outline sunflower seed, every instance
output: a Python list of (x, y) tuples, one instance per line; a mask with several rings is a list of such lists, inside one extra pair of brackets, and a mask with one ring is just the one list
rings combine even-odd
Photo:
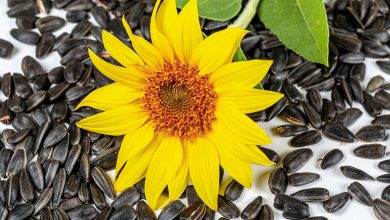
[(270, 189), (270, 191), (274, 194), (281, 193), (285, 193), (287, 188), (287, 172), (282, 168), (276, 168), (278, 169), (274, 169), (271, 173), (268, 180), (268, 185)]
[(27, 16), (21, 15), (23, 16), (17, 16), (16, 19), (16, 24), (18, 28), (26, 30), (32, 29), (36, 28), (35, 23), (35, 21), (39, 18), (34, 15), (25, 15)]
[(67, 179), (64, 190), (63, 195), (63, 197), (67, 199), (71, 198), (76, 195), (79, 190), (81, 180), (81, 176), (79, 172), (73, 172), (75, 173), (71, 173)]
[(96, 157), (91, 161), (91, 165), (93, 166), (100, 167), (105, 170), (110, 170), (115, 168), (117, 157), (119, 150), (118, 148), (111, 148), (103, 152)]
[(53, 149), (53, 150), (51, 158), (56, 160), (60, 162), (61, 165), (63, 165), (66, 161), (68, 155), (69, 147), (69, 137), (67, 134)]
[(86, 36), (88, 35), (92, 27), (92, 23), (91, 23), (87, 20), (82, 20), (72, 29), (71, 34), (70, 32), (72, 38), (77, 38), (81, 37)]
[(390, 62), (388, 61), (376, 61), (376, 63), (380, 69), (384, 72), (389, 74), (390, 72)]
[(83, 70), (83, 64), (79, 62), (75, 61), (71, 61), (66, 65), (64, 75), (65, 78), (68, 83), (73, 83), (77, 82), (80, 78), (82, 74)]
[(244, 186), (239, 183), (235, 180), (232, 180), (227, 186), (225, 190), (225, 194), (224, 195), (225, 199), (232, 201), (234, 201), (238, 199), (241, 195), (244, 189)]
[(315, 173), (305, 172), (301, 172), (303, 173), (295, 173), (288, 176), (288, 184), (292, 186), (302, 186), (313, 182), (318, 180), (320, 177), (320, 175)]
[(63, 18), (55, 16), (45, 16), (47, 17), (43, 17), (36, 20), (35, 24), (39, 31), (42, 33), (54, 32), (58, 30), (64, 26), (65, 25), (65, 21)]
[(354, 108), (349, 108), (347, 109), (341, 113), (337, 115), (335, 121), (343, 125), (344, 126), (349, 126), (351, 125), (359, 119), (362, 114), (362, 112), (360, 109)]
[(368, 93), (364, 92), (364, 99), (363, 106), (367, 112), (370, 116), (375, 117), (379, 116), (382, 112), (382, 108), (381, 104), (377, 101), (370, 95)]
[(52, 185), (53, 191), (53, 196), (52, 201), (54, 206), (58, 206), (62, 195), (63, 193), (66, 182), (66, 172), (64, 168), (60, 168), (57, 173), (53, 181), (53, 187)]
[(287, 77), (287, 82), (293, 84), (291, 83), (295, 83), (301, 79), (310, 72), (311, 72), (316, 69), (316, 67), (313, 63), (309, 62), (304, 62), (306, 63), (303, 63), (292, 70)]
[(325, 122), (328, 122), (334, 119), (336, 115), (336, 112), (333, 104), (330, 100), (326, 99), (323, 99), (323, 106), (322, 111), (321, 120)]
[(258, 215), (262, 206), (262, 197), (260, 196), (258, 196), (246, 206), (243, 210), (241, 214), (241, 218), (246, 220), (249, 219), (255, 219)]
[(54, 219), (66, 220), (69, 219), (69, 218), (66, 213), (62, 210), (58, 208), (53, 208), (51, 211)]
[(390, 201), (390, 186), (388, 186), (384, 188), (381, 195), (381, 198), (387, 201)]
[(368, 145), (363, 145), (357, 148), (353, 151), (356, 156), (369, 159), (379, 159), (385, 156), (386, 150), (386, 146), (379, 144), (366, 144)]
[(82, 184), (81, 182), (80, 188), (78, 192), (78, 196), (82, 202), (87, 204), (90, 201), (91, 197), (89, 189), (89, 184), (87, 182), (83, 182)]
[(48, 189), (44, 189), (38, 197), (35, 203), (34, 208), (34, 214), (40, 213), (38, 212), (49, 203), (53, 195), (53, 189), (47, 188)]
[(287, 195), (283, 194), (276, 194), (274, 198), (274, 202), (273, 205), (277, 210), (281, 210), (282, 211), (285, 204), (287, 203), (291, 203), (300, 204), (308, 208), (309, 207), (307, 203), (299, 200)]
[(332, 90), (331, 97), (332, 97), (332, 101), (336, 110), (336, 111), (340, 111), (345, 109), (345, 104), (343, 96), (341, 87), (340, 85), (336, 85)]
[(51, 33), (44, 33), (40, 38), (37, 44), (36, 50), (36, 54), (35, 54), (37, 58), (41, 58), (47, 55), (51, 52), (55, 42), (55, 36)]
[(366, 89), (367, 92), (373, 92), (378, 89), (383, 85), (385, 80), (384, 79), (381, 75), (376, 75), (378, 76), (375, 76), (369, 81), (367, 86)]
[(49, 208), (48, 207), (44, 207), (41, 212), (40, 215), (40, 219), (45, 220), (53, 220), (54, 217), (53, 216)]
[(356, 200), (361, 203), (368, 206), (372, 206), (372, 200), (370, 195), (364, 187), (358, 182), (352, 182), (348, 187), (348, 191), (351, 196)]
[(355, 141), (355, 137), (354, 135), (349, 129), (342, 125), (336, 122), (327, 122), (324, 126), (322, 131), (324, 135), (330, 138), (335, 140), (344, 142), (351, 143)]
[(218, 195), (218, 212), (224, 217), (228, 219), (236, 218), (240, 216), (240, 211), (236, 205), (230, 201), (226, 199), (222, 196)]
[(382, 161), (378, 164), (378, 168), (379, 168), (384, 171), (390, 173), (390, 160), (384, 160), (386, 161)]
[(283, 208), (283, 212), (282, 214), (284, 218), (289, 219), (302, 219), (306, 218), (310, 216), (309, 208), (301, 204), (295, 203), (286, 203)]
[(293, 147), (303, 147), (316, 144), (320, 142), (322, 139), (321, 134), (316, 130), (309, 130), (311, 131), (306, 131), (298, 135), (291, 139), (290, 144)]
[(50, 187), (54, 179), (57, 172), (59, 166), (59, 162), (57, 160), (49, 159), (47, 159), (43, 167), (44, 171), (44, 175), (45, 181), (44, 179), (45, 185), (46, 187)]
[(281, 118), (291, 123), (304, 126), (305, 125), (307, 124), (307, 120), (304, 114), (297, 106), (293, 105), (287, 105), (284, 109), (279, 115)]
[(142, 200), (139, 200), (137, 204), (137, 219), (142, 220), (155, 220), (156, 218), (154, 211), (150, 208), (146, 202)]
[(20, 130), (15, 132), (14, 134), (9, 137), (8, 136), (7, 142), (13, 144), (19, 143), (21, 141), (27, 136), (30, 131), (31, 130), (27, 128), (27, 129)]
[(52, 146), (60, 142), (68, 133), (68, 131), (64, 124), (58, 124), (53, 127), (53, 128), (46, 136), (46, 137), (43, 143), (43, 147), (47, 147)]
[(292, 173), (296, 172), (297, 171), (301, 168), (311, 159), (313, 155), (313, 151), (311, 149), (307, 148), (303, 148), (301, 149), (295, 150), (291, 152), (286, 155), (282, 162), (283, 166), (287, 172)]
[(365, 172), (357, 168), (350, 166), (341, 166), (340, 169), (344, 176), (345, 176), (352, 179), (361, 180), (374, 180), (374, 178), (373, 177), (369, 175)]
[(0, 152), (0, 175), (4, 178), (6, 177), (6, 173), (7, 167), (9, 164), (9, 162), (14, 152), (10, 149), (3, 148)]
[(284, 94), (286, 94), (286, 96), (292, 103), (297, 104), (301, 101), (303, 100), (303, 98), (299, 90), (293, 85), (285, 82), (283, 85)]
[(1, 79), (1, 90), (5, 96), (10, 97), (13, 95), (13, 90), (14, 92), (13, 85), (12, 77), (10, 73), (4, 73)]
[(195, 202), (182, 211), (180, 215), (180, 219), (202, 219), (206, 212), (206, 208), (207, 206), (202, 202)]
[(267, 157), (267, 158), (275, 163), (278, 163), (280, 158), (279, 156), (274, 150), (267, 148), (259, 146), (258, 147)]
[(136, 212), (133, 208), (132, 206), (126, 205), (120, 208), (113, 211), (111, 215), (110, 220), (120, 220), (124, 219), (133, 220), (136, 218)]
[(4, 201), (5, 205), (10, 209), (12, 209), (14, 206), (18, 197), (19, 193), (19, 177), (13, 175), (8, 178), (6, 182), (4, 192), (5, 190), (4, 197), (5, 198)]
[[(188, 185), (186, 189), (186, 195), (187, 203), (190, 205), (195, 202), (201, 201), (201, 200), (195, 190), (194, 186), (192, 185)], [(119, 194), (118, 198), (120, 196)]]
[(34, 93), (30, 96), (28, 98), (25, 103), (26, 103), (26, 111), (29, 112), (35, 109), (45, 101), (46, 101), (47, 97), (47, 92), (43, 90), (41, 90)]
[(376, 178), (377, 181), (386, 183), (390, 183), (390, 174), (383, 174), (385, 175), (381, 175)]
[(330, 213), (334, 213), (337, 212), (343, 208), (352, 197), (351, 196), (348, 192), (344, 192), (332, 196), (327, 200), (323, 203), (323, 207), (326, 211)]
[(158, 217), (158, 220), (168, 220), (175, 219), (178, 215), (179, 217), (180, 213), (187, 207), (181, 202), (182, 201), (176, 200), (171, 202), (166, 206), (165, 206), (161, 212)]
[(66, 212), (67, 216), (71, 219), (86, 220), (91, 220), (95, 218), (98, 214), (97, 210), (91, 205), (81, 205), (79, 206)]
[(58, 84), (55, 86), (49, 89), (47, 92), (48, 97), (49, 101), (54, 101), (56, 100), (64, 94), (68, 88), (69, 88), (70, 84), (66, 82), (61, 82), (63, 83)]
[(78, 207), (82, 205), (82, 204), (79, 198), (78, 197), (74, 197), (72, 198), (67, 200), (63, 200), (58, 207), (59, 208), (62, 210), (66, 211), (71, 210)]
[(87, 12), (82, 10), (71, 10), (73, 11), (68, 11), (66, 14), (66, 19), (68, 22), (75, 23), (79, 22), (88, 18), (89, 16)]
[(73, 168), (79, 157), (81, 152), (81, 146), (79, 145), (74, 145), (70, 150), (66, 161), (65, 164), (65, 168), (68, 174), (70, 174), (72, 172)]
[(385, 220), (390, 218), (390, 211), (389, 213), (390, 206), (390, 202), (382, 199), (375, 199), (372, 204), (373, 206), (374, 213), (376, 217), (380, 220)]
[(68, 114), (68, 107), (65, 101), (63, 101), (57, 100), (54, 104), (52, 110), (51, 108), (50, 116), (52, 121), (60, 122), (64, 120)]
[(26, 203), (22, 204), (19, 204), (14, 207), (9, 213), (7, 219), (8, 220), (18, 220), (27, 218), (29, 215), (33, 214), (34, 210), (34, 206), (30, 204)]
[(360, 140), (363, 141), (372, 142), (377, 141), (381, 141), (386, 140), (388, 136), (387, 137), (386, 131), (384, 126), (380, 125), (368, 125), (363, 127), (356, 133), (356, 137)]
[(39, 162), (35, 161), (33, 162), (31, 162), (27, 167), (27, 169), (28, 171), (33, 184), (34, 184), (36, 190), (39, 191), (43, 190), (44, 186), (44, 177), (42, 168)]
[[(94, 184), (90, 183), (89, 186), (92, 200), (97, 208), (101, 210), (107, 206), (107, 202), (106, 204), (105, 198), (103, 194)], [(78, 197), (74, 197), (77, 198), (78, 200)], [(81, 201), (80, 202), (81, 204)]]
[(17, 113), (23, 112), (25, 109), (25, 104), (24, 100), (19, 97), (20, 96), (14, 95), (13, 97), (8, 99), (7, 102), (8, 107), (12, 112)]
[(274, 219), (274, 215), (272, 210), (268, 205), (264, 204), (261, 208), (259, 214), (257, 218), (259, 220), (272, 220)]
[(26, 167), (27, 160), (25, 151), (22, 147), (22, 149), (16, 149), (14, 153), (10, 159), (6, 172), (6, 176), (10, 177), (8, 176), (18, 175), (21, 170), (22, 169)]
[(334, 149), (332, 150), (325, 154), (326, 155), (322, 158), (321, 165), (320, 165), (322, 169), (326, 169), (332, 167), (336, 165), (342, 160), (344, 156), (341, 150), (337, 149)]
[(40, 37), (38, 33), (32, 31), (20, 29), (14, 29), (11, 29), (10, 33), (12, 37), (21, 42), (24, 43), (32, 45), (36, 45), (37, 44)]
[(33, 202), (35, 199), (35, 190), (31, 180), (27, 173), (27, 172), (24, 168), (20, 173), (20, 178), (19, 182), (20, 190), (20, 194), (23, 200), (28, 203), (29, 202)]
[(5, 58), (11, 56), (14, 50), (14, 46), (9, 42), (5, 40), (1, 39), (0, 40), (0, 56), (1, 58)]
[(378, 91), (374, 96), (377, 101), (381, 104), (384, 109), (390, 109), (390, 103), (389, 105), (390, 99), (390, 94), (382, 89)]
[(115, 209), (117, 209), (125, 205), (133, 205), (138, 201), (140, 200), (141, 196), (139, 192), (136, 188), (132, 187), (130, 187), (121, 193), (119, 195), (112, 203), (111, 206)]
[(99, 167), (95, 167), (91, 170), (91, 174), (92, 178), (98, 187), (102, 190), (105, 195), (112, 199), (115, 199), (116, 196), (113, 187), (113, 185), (109, 177), (105, 171)]
[(49, 147), (45, 148), (41, 148), (40, 152), (39, 150), (37, 161), (41, 164), (43, 165), (47, 159), (49, 159), (51, 156), (53, 151), (53, 147)]
[(103, 137), (91, 145), (91, 149), (93, 154), (97, 154), (98, 155), (112, 146), (113, 142), (113, 139), (110, 137), (106, 136), (104, 137)]
[(291, 196), (301, 201), (308, 202), (321, 202), (326, 201), (329, 197), (329, 192), (327, 189), (323, 188), (317, 188), (311, 188), (300, 190), (290, 195)]
[(44, 126), (42, 125), (47, 122), (51, 122), (50, 116), (46, 108), (40, 107), (31, 112), (31, 116), (34, 121), (40, 126)]
[(320, 90), (315, 89), (311, 89), (307, 91), (306, 98), (309, 104), (315, 109), (317, 113), (321, 113), (322, 111), (323, 99), (322, 101), (321, 95), (319, 91)]
[(265, 121), (270, 121), (272, 119), (276, 116), (283, 111), (286, 106), (288, 102), (287, 98), (283, 97), (275, 104), (270, 108), (269, 107), (266, 111), (267, 115), (267, 120)]

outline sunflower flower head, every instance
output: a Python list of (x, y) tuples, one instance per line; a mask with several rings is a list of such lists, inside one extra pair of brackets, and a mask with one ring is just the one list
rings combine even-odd
[(236, 49), (247, 31), (237, 27), (229, 28), (215, 33), (203, 39), (198, 17), (197, 0), (191, 0), (178, 14), (175, 0), (157, 1), (151, 17), (150, 27), (152, 43), (133, 34), (127, 22), (123, 19), (123, 24), (128, 34), (134, 50), (128, 47), (109, 32), (103, 30), (102, 37), (105, 48), (121, 66), (111, 64), (105, 61), (91, 51), (89, 55), (96, 68), (115, 82), (90, 93), (77, 107), (89, 106), (104, 111), (77, 122), (77, 126), (90, 131), (115, 136), (124, 135), (116, 164), (115, 187), (116, 191), (122, 191), (145, 178), (145, 195), (150, 206), (155, 210), (166, 200), (163, 191), (167, 186), (170, 201), (178, 199), (191, 179), (197, 193), (207, 206), (216, 211), (219, 186), (219, 166), (223, 167), (238, 182), (249, 188), (252, 183), (252, 175), (251, 164), (274, 165), (256, 146), (272, 142), (265, 131), (244, 114), (263, 110), (277, 102), (282, 96), (281, 94), (254, 88), (266, 74), (272, 62), (263, 60), (232, 62)]

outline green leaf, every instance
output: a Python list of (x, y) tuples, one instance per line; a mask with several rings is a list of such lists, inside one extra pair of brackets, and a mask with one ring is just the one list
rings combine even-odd
[(237, 49), (237, 50), (233, 58), (234, 63), (235, 62), (242, 61), (246, 61), (247, 59), (245, 55), (240, 46)]
[(286, 45), (286, 46), (307, 59), (328, 66), (328, 50), (329, 32), (327, 20), (327, 17), (323, 0), (262, 0), (258, 12), (259, 17), (264, 24), (275, 34), (277, 35), (278, 39)]
[[(221, 21), (229, 20), (237, 15), (241, 9), (242, 0), (198, 0), (199, 15), (200, 17), (212, 20)], [(189, 0), (177, 0), (177, 7), (182, 9), (186, 4)]]

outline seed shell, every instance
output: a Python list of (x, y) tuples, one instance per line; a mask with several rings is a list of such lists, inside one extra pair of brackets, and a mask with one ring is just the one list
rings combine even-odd
[(332, 213), (338, 212), (340, 210), (345, 206), (352, 197), (351, 196), (348, 192), (344, 192), (332, 196), (327, 200), (323, 203), (323, 207), (327, 212)]
[(311, 183), (320, 179), (320, 175), (315, 173), (307, 172), (303, 172), (301, 173), (295, 173), (288, 176), (288, 184), (292, 186), (302, 186)]
[(363, 185), (362, 185), (358, 182), (352, 182), (348, 187), (348, 191), (351, 196), (356, 200), (361, 203), (368, 206), (372, 206), (372, 200), (370, 195)]
[(379, 144), (368, 144), (360, 146), (359, 147), (353, 150), (353, 152), (356, 156), (369, 159), (379, 159), (385, 156), (386, 150), (386, 146)]
[(296, 172), (297, 171), (301, 168), (311, 159), (313, 155), (313, 151), (311, 149), (307, 148), (301, 148), (303, 149), (298, 149), (291, 152), (286, 155), (282, 162), (283, 166), (287, 172), (292, 173)]

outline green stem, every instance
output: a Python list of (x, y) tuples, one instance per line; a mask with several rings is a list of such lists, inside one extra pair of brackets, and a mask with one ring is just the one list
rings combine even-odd
[(246, 29), (255, 15), (257, 11), (260, 0), (249, 0), (246, 5), (242, 12), (239, 16), (229, 27), (241, 27), (244, 29)]

